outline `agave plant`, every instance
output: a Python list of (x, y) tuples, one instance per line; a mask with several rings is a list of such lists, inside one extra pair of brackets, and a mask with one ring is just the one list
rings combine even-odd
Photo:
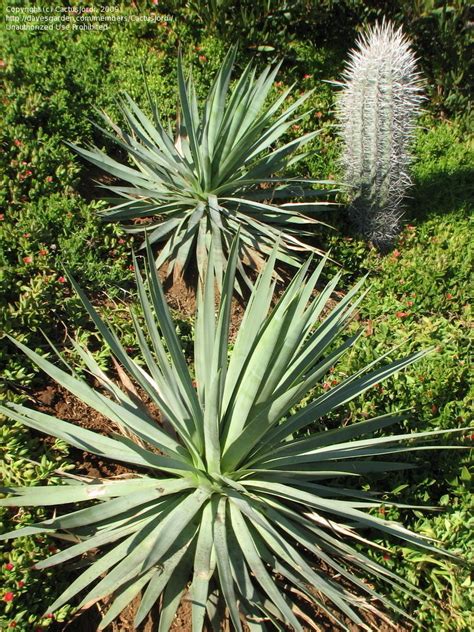
[[(124, 390), (101, 370), (88, 350), (73, 343), (91, 374), (104, 388), (93, 388), (70, 367), (60, 368), (17, 341), (18, 347), (46, 373), (110, 421), (110, 436), (104, 436), (15, 402), (0, 408), (6, 416), (103, 458), (126, 463), (135, 473), (128, 478), (65, 478), (65, 484), (3, 489), (9, 496), (0, 501), (3, 506), (55, 506), (54, 517), (3, 535), (3, 539), (45, 533), (74, 543), (36, 565), (46, 568), (89, 554), (87, 567), (49, 608), (52, 612), (82, 592), (81, 609), (109, 595), (114, 595), (99, 628), (104, 629), (139, 593), (143, 595), (134, 622), (137, 627), (159, 599), (161, 607), (160, 631), (168, 630), (182, 597), (191, 601), (193, 631), (202, 631), (206, 615), (215, 622), (218, 603), (225, 603), (235, 629), (264, 630), (273, 625), (278, 629), (302, 630), (306, 605), (334, 619), (344, 630), (349, 620), (367, 630), (363, 613), (400, 608), (362, 579), (367, 573), (417, 597), (423, 594), (362, 551), (359, 545), (377, 546), (368, 531), (437, 553), (431, 542), (375, 512), (383, 502), (344, 479), (413, 467), (390, 457), (429, 447), (413, 440), (436, 437), (438, 431), (386, 435), (379, 432), (402, 421), (404, 414), (387, 414), (327, 431), (324, 416), (423, 356), (423, 351), (377, 368), (372, 364), (326, 391), (318, 386), (339, 358), (354, 345), (357, 335), (337, 340), (363, 295), (360, 281), (324, 318), (320, 318), (338, 281), (337, 276), (316, 296), (314, 292), (324, 261), (309, 275), (309, 261), (302, 266), (272, 309), (276, 246), (258, 278), (229, 355), (229, 327), (239, 241), (233, 241), (217, 316), (215, 306), (212, 249), (205, 285), (200, 288), (195, 334), (194, 375), (190, 371), (167, 308), (149, 247), (145, 279), (137, 272), (137, 284), (144, 320), (132, 315), (141, 351), (141, 363), (128, 356), (115, 333), (105, 324), (72, 278), (72, 283), (120, 367)], [(133, 393), (135, 382), (162, 411), (158, 421)], [(85, 502), (85, 506), (63, 513), (60, 505)]]
[[(226, 57), (200, 112), (192, 77), (185, 79), (181, 57), (178, 61), (178, 89), (180, 106), (175, 134), (160, 123), (158, 108), (147, 90), (152, 118), (148, 117), (126, 93), (118, 102), (129, 130), (120, 129), (105, 113), (101, 114), (109, 129), (98, 128), (126, 151), (135, 168), (119, 162), (95, 147), (85, 149), (72, 145), (81, 156), (123, 182), (106, 188), (115, 195), (108, 201), (115, 205), (100, 214), (104, 220), (126, 222), (125, 229), (131, 232), (148, 231), (150, 243), (164, 242), (156, 262), (158, 268), (168, 262), (168, 273), (180, 274), (195, 255), (200, 278), (204, 278), (209, 250), (213, 249), (214, 274), (220, 287), (232, 239), (240, 228), (239, 259), (238, 266), (241, 277), (250, 285), (241, 261), (258, 268), (262, 253), (269, 255), (277, 237), (282, 234), (277, 257), (291, 264), (297, 264), (297, 252), (311, 250), (310, 246), (301, 241), (301, 237), (310, 236), (312, 227), (318, 221), (298, 211), (313, 212), (326, 204), (316, 200), (324, 191), (312, 188), (316, 181), (282, 177), (281, 173), (307, 154), (298, 150), (314, 138), (317, 132), (311, 132), (287, 143), (278, 145), (287, 130), (303, 117), (293, 115), (312, 93), (308, 91), (281, 112), (293, 86), (271, 102), (267, 100), (279, 67), (267, 67), (259, 77), (249, 64), (231, 90), (230, 85), (235, 53), (233, 48)], [(296, 197), (311, 201), (275, 204)], [(152, 221), (144, 224), (143, 217)]]

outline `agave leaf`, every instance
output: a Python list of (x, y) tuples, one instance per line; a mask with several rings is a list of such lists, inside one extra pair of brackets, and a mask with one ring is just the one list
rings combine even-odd
[(207, 616), (213, 632), (220, 632), (221, 628), (221, 623), (226, 615), (225, 610), (225, 603), (222, 597), (222, 593), (216, 588), (209, 596), (206, 607)]
[(283, 295), (279, 303), (267, 319), (266, 326), (259, 336), (251, 355), (247, 356), (244, 370), (240, 376), (238, 389), (234, 394), (228, 409), (226, 422), (228, 431), (226, 437), (226, 442), (230, 444), (241, 431), (258, 393), (275, 350), (278, 346), (279, 341), (284, 340), (290, 327), (298, 305), (293, 299), (302, 274), (297, 274)]
[[(275, 446), (285, 438), (292, 435), (329, 412), (347, 403), (373, 386), (425, 356), (431, 350), (423, 350), (412, 355), (384, 366), (362, 377), (357, 379), (357, 374), (346, 379), (323, 395), (316, 399), (310, 404), (285, 422), (272, 436), (271, 445)], [(380, 358), (373, 363), (380, 361)]]
[(421, 548), (434, 552), (440, 553), (455, 560), (456, 556), (446, 551), (442, 551), (427, 543), (425, 537), (415, 534), (398, 523), (386, 521), (361, 511), (357, 507), (368, 506), (364, 503), (348, 502), (333, 499), (328, 500), (300, 490), (295, 490), (279, 483), (251, 480), (246, 483), (249, 487), (265, 490), (281, 497), (301, 502), (323, 511), (329, 511), (339, 516), (354, 520), (362, 526), (375, 528)]
[[(108, 438), (43, 413), (12, 403), (7, 406), (0, 406), (0, 412), (13, 419), (35, 429), (61, 439), (73, 446), (97, 455), (115, 460), (131, 463), (147, 468), (159, 469), (164, 471), (177, 472), (193, 472), (195, 468), (183, 461), (173, 458), (159, 456), (134, 444), (133, 447), (127, 446), (115, 439)], [(54, 427), (51, 426), (51, 421), (54, 421)]]
[[(223, 396), (223, 412), (226, 411), (240, 375), (243, 371), (244, 364), (270, 307), (275, 281), (272, 282), (273, 273), (277, 252), (275, 247), (262, 274), (257, 281), (251, 295), (237, 336), (229, 363)], [(253, 329), (254, 335), (250, 335)]]
[(18, 341), (11, 339), (24, 353), (49, 375), (64, 386), (72, 393), (90, 405), (99, 412), (122, 425), (126, 425), (143, 439), (151, 443), (165, 452), (180, 457), (177, 453), (180, 447), (150, 420), (129, 410), (126, 418), (122, 415), (117, 415), (117, 412), (122, 412), (122, 408), (111, 400), (106, 398), (95, 391), (84, 382), (63, 371), (38, 354), (28, 348)]
[(131, 580), (121, 587), (116, 591), (114, 600), (99, 624), (98, 630), (103, 630), (115, 619), (119, 616), (123, 609), (139, 594), (142, 589), (156, 573), (157, 571), (153, 568), (143, 575), (137, 580)]
[(276, 537), (258, 524), (254, 526), (258, 532), (268, 548), (272, 551), (282, 560), (286, 563), (287, 567), (291, 568), (295, 576), (300, 576), (308, 585), (312, 585), (318, 592), (324, 595), (357, 625), (364, 625), (360, 618), (350, 606), (351, 598), (345, 597), (342, 590), (337, 586), (328, 581), (314, 572), (297, 551), (294, 547), (288, 546), (281, 537)]
[(183, 499), (170, 503), (170, 508), (165, 517), (160, 515), (146, 525), (135, 534), (130, 553), (105, 576), (88, 594), (81, 603), (81, 607), (91, 601), (95, 601), (112, 592), (134, 577), (149, 570), (152, 566), (159, 562), (172, 546), (176, 539), (176, 535), (186, 528), (192, 520), (206, 498), (208, 494), (199, 489)]
[(327, 554), (319, 547), (314, 546), (312, 534), (300, 528), (299, 524), (288, 520), (283, 516), (272, 510), (271, 514), (278, 522), (282, 529), (297, 540), (300, 544), (317, 556), (326, 564), (331, 567), (360, 589), (383, 603), (385, 607), (399, 613), (403, 616), (409, 618), (408, 613), (398, 607), (393, 602), (371, 588), (352, 572), (348, 571), (331, 556)]
[(182, 596), (186, 589), (187, 582), (192, 566), (193, 560), (192, 556), (193, 550), (188, 546), (184, 554), (176, 566), (167, 583), (163, 595), (160, 614), (160, 618), (158, 632), (168, 632), (171, 626)]
[(162, 593), (168, 582), (174, 573), (177, 566), (189, 549), (189, 545), (194, 537), (194, 529), (187, 527), (177, 540), (172, 551), (160, 565), (159, 570), (153, 575), (141, 600), (140, 605), (135, 616), (134, 624), (136, 628), (141, 624)]
[(344, 600), (343, 592), (337, 586), (332, 584), (314, 572), (297, 550), (286, 542), (279, 533), (267, 520), (263, 515), (259, 514), (251, 504), (244, 499), (233, 496), (232, 501), (250, 518), (251, 523), (265, 541), (267, 545), (272, 550), (282, 559), (286, 561), (294, 570), (295, 573), (300, 575), (311, 585), (317, 590), (324, 594), (358, 625), (363, 624), (360, 619)]
[(134, 522), (117, 528), (112, 530), (104, 530), (93, 536), (66, 549), (35, 564), (35, 569), (42, 569), (47, 568), (64, 563), (93, 549), (100, 546), (108, 545), (124, 537), (134, 533), (141, 528), (153, 518), (149, 517), (142, 520), (137, 520)]
[(214, 573), (216, 561), (215, 556), (212, 556), (213, 544), (213, 528), (216, 507), (214, 503), (207, 503), (203, 509), (200, 528), (195, 553), (193, 569), (193, 579), (190, 588), (190, 599), (192, 606), (192, 626), (193, 632), (201, 632), (203, 627), (209, 590), (209, 583), (211, 578)]
[[(194, 389), (192, 383), (181, 346), (176, 334), (166, 302), (161, 284), (159, 283), (158, 276), (154, 267), (149, 265), (148, 272), (148, 277), (149, 289), (152, 301), (153, 307), (169, 352), (172, 357), (173, 363), (178, 374), (182, 386), (185, 390), (193, 409), (193, 413), (197, 415), (198, 419), (202, 419), (202, 412)], [(147, 249), (148, 259), (151, 264), (152, 258), (149, 243), (147, 243)]]
[(202, 160), (197, 139), (196, 119), (195, 112), (193, 112), (193, 104), (192, 91), (189, 86), (187, 88), (184, 76), (181, 56), (178, 59), (178, 87), (179, 95), (186, 132), (189, 139), (193, 163), (200, 180), (203, 175), (203, 169)]
[(217, 566), (221, 588), (230, 612), (230, 616), (234, 626), (239, 632), (243, 632), (240, 620), (231, 568), (229, 559), (228, 544), (228, 533), (231, 528), (226, 514), (228, 505), (226, 497), (221, 497), (217, 502), (213, 501), (216, 508), (216, 516), (213, 527), (213, 537), (216, 554)]
[(126, 556), (128, 548), (134, 539), (136, 534), (130, 536), (101, 557), (87, 568), (78, 578), (74, 580), (53, 604), (49, 607), (48, 611), (53, 612), (69, 601), (101, 575)]
[[(404, 590), (410, 595), (417, 595), (421, 597), (427, 598), (426, 593), (407, 581), (382, 566), (375, 561), (349, 545), (345, 541), (318, 527), (311, 521), (304, 516), (278, 501), (272, 498), (269, 502), (268, 516), (274, 518), (277, 524), (280, 522), (279, 515), (288, 516), (293, 522), (312, 533), (318, 540), (319, 546), (330, 553), (333, 556), (337, 555), (343, 559), (362, 568), (370, 569), (371, 572), (381, 577), (390, 582), (399, 589)], [(357, 538), (357, 533), (348, 531), (353, 537)], [(277, 514), (274, 513), (274, 507), (277, 511)]]
[(232, 526), (239, 539), (239, 544), (248, 564), (257, 580), (275, 605), (285, 618), (289, 624), (293, 626), (295, 630), (302, 632), (302, 627), (268, 573), (257, 551), (249, 529), (239, 510), (233, 503), (229, 503)]
[[(74, 485), (46, 486), (38, 486), (30, 488), (14, 488), (4, 487), (0, 488), (1, 493), (19, 494), (16, 496), (0, 499), (0, 505), (5, 506), (28, 506), (33, 499), (37, 502), (32, 504), (45, 505), (65, 504), (87, 500), (102, 500), (124, 496), (145, 490), (149, 487), (157, 488), (157, 480), (145, 477), (140, 478), (122, 481), (104, 481), (99, 484), (91, 483)], [(160, 492), (164, 492), (163, 487)]]
[(236, 54), (236, 48), (231, 48), (225, 58), (221, 68), (217, 75), (207, 101), (204, 119), (207, 123), (206, 127), (207, 139), (210, 156), (213, 157), (215, 147), (218, 141), (218, 135), (224, 115), (225, 109), (225, 99), (227, 91), (229, 87), (232, 70)]
[[(433, 431), (396, 435), (391, 435), (387, 437), (379, 437), (371, 439), (345, 442), (336, 441), (334, 445), (323, 445), (317, 448), (318, 436), (296, 442), (299, 448), (294, 445), (281, 448), (272, 455), (277, 457), (272, 461), (275, 465), (293, 464), (292, 456), (297, 457), (301, 463), (307, 458), (320, 462), (336, 458), (339, 459), (352, 458), (360, 456), (371, 456), (385, 454), (398, 451), (413, 451), (419, 449), (425, 449), (431, 446), (403, 446), (399, 448), (393, 448), (383, 449), (382, 446), (388, 443), (404, 442), (424, 437), (428, 437), (462, 431), (462, 429), (449, 429), (451, 430)], [(385, 427), (385, 420), (389, 425), (392, 415), (370, 420), (376, 428)], [(280, 462), (279, 458), (280, 454), (283, 458)]]

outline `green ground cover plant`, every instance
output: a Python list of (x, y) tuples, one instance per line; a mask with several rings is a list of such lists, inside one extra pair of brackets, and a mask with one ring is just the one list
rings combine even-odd
[(237, 41), (248, 47), (254, 55), (268, 56), (277, 53), (291, 55), (291, 46), (302, 41), (316, 42), (318, 47), (337, 51), (339, 65), (347, 51), (347, 41), (355, 41), (357, 32), (383, 18), (389, 19), (402, 28), (412, 41), (424, 75), (428, 78), (427, 89), (432, 106), (439, 113), (462, 116), (468, 124), (472, 107), (470, 84), (472, 69), (473, 34), (470, 24), (474, 10), (469, 0), (455, 0), (448, 2), (441, 0), (332, 0), (285, 0), (277, 3), (266, 0), (244, 0), (209, 3), (207, 14), (199, 3), (192, 2), (182, 3), (177, 0), (169, 0), (163, 4), (185, 21), (194, 19), (197, 29), (210, 30), (214, 35), (227, 41)]
[[(87, 116), (98, 105), (120, 121), (120, 113), (112, 98), (123, 88), (145, 110), (141, 67), (144, 63), (151, 92), (158, 92), (164, 119), (176, 113), (176, 54), (180, 42), (186, 67), (192, 66), (199, 98), (204, 98), (228, 48), (228, 41), (202, 23), (177, 13), (177, 20), (164, 26), (140, 24), (101, 33), (3, 33), (2, 69), (7, 95), (2, 101), (1, 157), (2, 185), (0, 275), (2, 328), (41, 354), (47, 350), (40, 327), (62, 348), (65, 330), (52, 327), (51, 304), (70, 331), (79, 329), (82, 342), (93, 343), (93, 353), (102, 368), (113, 369), (108, 350), (100, 346), (76, 297), (69, 291), (62, 263), (66, 261), (101, 312), (106, 312), (132, 345), (132, 327), (122, 320), (123, 302), (133, 301), (130, 244), (123, 233), (96, 220), (98, 194), (92, 182), (97, 176), (62, 143), (62, 137), (78, 143), (95, 143), (110, 152), (114, 146), (95, 131)], [(440, 46), (431, 35), (432, 9), (419, 17), (427, 26), (425, 47), (415, 44), (429, 82), (430, 110), (415, 141), (413, 173), (414, 185), (401, 240), (385, 259), (351, 236), (336, 212), (325, 218), (337, 231), (324, 233), (314, 245), (332, 251), (332, 257), (343, 266), (342, 290), (368, 270), (373, 287), (358, 316), (368, 335), (359, 338), (357, 354), (346, 356), (339, 370), (350, 373), (389, 348), (389, 342), (398, 337), (411, 349), (434, 345), (438, 350), (403, 377), (390, 380), (385, 391), (369, 390), (358, 403), (351, 403), (346, 418), (328, 418), (327, 423), (347, 423), (356, 413), (370, 416), (392, 410), (395, 400), (403, 407), (415, 407), (409, 431), (459, 427), (468, 423), (473, 405), (469, 389), (469, 253), (470, 209), (472, 205), (472, 145), (466, 132), (464, 79), (469, 32), (460, 27), (463, 2), (445, 17), (457, 25)], [(288, 130), (287, 142), (305, 132), (320, 130), (294, 176), (341, 178), (336, 166), (340, 148), (335, 137), (332, 88), (322, 80), (337, 80), (356, 25), (361, 23), (359, 8), (347, 13), (339, 2), (322, 14), (321, 39), (302, 29), (292, 20), (273, 51), (257, 50), (253, 36), (241, 40), (236, 63), (241, 71), (250, 59), (262, 68), (278, 55), (284, 58), (275, 96), (296, 81), (301, 92), (316, 88), (302, 110), (315, 108), (302, 125)], [(400, 503), (415, 498), (418, 504), (441, 505), (442, 513), (422, 516), (407, 510), (402, 518), (415, 530), (438, 538), (450, 551), (472, 560), (469, 462), (446, 458), (438, 452), (436, 458), (410, 474), (409, 487), (398, 491)], [(2, 549), (2, 583), (0, 625), (28, 632), (47, 629), (70, 615), (70, 605), (50, 618), (44, 617), (44, 590), (53, 602), (69, 579), (51, 569), (48, 581), (30, 566), (48, 555), (56, 542), (25, 537)], [(469, 571), (401, 548), (389, 558), (376, 560), (424, 589), (438, 601), (420, 608), (395, 591), (389, 597), (414, 615), (417, 630), (423, 623), (430, 629), (467, 631), (473, 628)], [(54, 470), (70, 467), (71, 461), (65, 443), (46, 444), (19, 424), (2, 420), (2, 477), (6, 485), (57, 484)], [(2, 401), (22, 402), (44, 384), (31, 364), (3, 338), (0, 353)], [(49, 516), (35, 511), (1, 509), (4, 530), (22, 527)], [(331, 25), (340, 24), (337, 11), (352, 16), (342, 42), (323, 37)], [(187, 316), (173, 314), (183, 320), (184, 343), (188, 346), (192, 324)], [(453, 71), (461, 79), (436, 93), (436, 88)], [(115, 304), (104, 304), (102, 288), (115, 295)], [(373, 480), (371, 490), (384, 490), (383, 481)], [(328, 261), (327, 271), (332, 275), (340, 268)], [(444, 55), (443, 45), (463, 53)]]

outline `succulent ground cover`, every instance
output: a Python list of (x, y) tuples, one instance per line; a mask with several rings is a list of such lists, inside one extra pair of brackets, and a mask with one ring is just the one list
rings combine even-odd
[[(124, 304), (133, 301), (133, 266), (127, 236), (96, 220), (97, 195), (90, 181), (99, 174), (89, 171), (62, 142), (65, 137), (78, 144), (93, 142), (111, 151), (107, 139), (96, 135), (85, 114), (96, 105), (119, 117), (112, 98), (119, 83), (145, 109), (140, 56), (130, 56), (130, 45), (143, 55), (151, 89), (160, 92), (164, 116), (174, 116), (177, 42), (181, 41), (185, 64), (193, 66), (198, 96), (204, 98), (229, 44), (196, 20), (182, 19), (158, 28), (137, 24), (126, 29), (106, 32), (65, 33), (61, 38), (48, 34), (4, 33), (3, 69), (7, 98), (0, 104), (6, 124), (2, 131), (3, 206), (0, 212), (1, 260), (1, 328), (43, 355), (47, 349), (40, 328), (71, 358), (74, 353), (64, 342), (63, 321), (69, 331), (78, 331), (81, 343), (89, 345), (100, 368), (114, 371), (109, 350), (100, 343), (66, 278), (62, 262), (66, 262), (99, 311), (120, 328), (127, 350), (135, 358), (139, 357), (130, 323), (123, 320)], [(342, 292), (368, 270), (372, 289), (360, 309), (358, 326), (366, 328), (354, 354), (348, 354), (321, 387), (323, 391), (389, 349), (395, 337), (404, 342), (404, 352), (434, 345), (436, 351), (407, 372), (366, 394), (326, 420), (329, 427), (349, 423), (355, 415), (371, 417), (401, 408), (415, 409), (405, 429), (418, 431), (460, 427), (469, 422), (469, 304), (469, 210), (472, 205), (472, 149), (469, 145), (465, 119), (453, 113), (453, 101), (444, 109), (441, 92), (435, 105), (452, 115), (442, 120), (426, 115), (415, 141), (414, 185), (402, 236), (384, 259), (348, 234), (346, 226), (332, 213), (324, 218), (340, 232), (323, 234), (317, 244), (324, 249), (332, 248), (332, 257), (343, 266)], [(394, 497), (402, 504), (440, 505), (443, 511), (429, 514), (383, 506), (379, 516), (401, 518), (416, 531), (437, 538), (445, 548), (468, 559), (471, 555), (470, 465), (463, 454), (445, 456), (439, 451), (419, 460), (419, 467), (401, 478), (392, 473)], [(306, 106), (315, 112), (288, 130), (288, 140), (317, 129), (321, 130), (310, 146), (317, 150), (299, 163), (305, 177), (337, 176), (338, 147), (333, 128), (332, 91), (321, 79), (338, 79), (351, 40), (336, 49), (329, 44), (320, 47), (302, 33), (277, 44), (279, 53), (286, 58), (274, 91), (276, 95), (296, 81), (301, 92), (316, 87)], [(415, 629), (466, 630), (473, 628), (469, 569), (393, 544), (390, 553), (374, 553), (374, 560), (428, 592), (436, 600), (419, 605), (394, 589), (389, 597), (416, 618)], [(22, 538), (2, 549), (1, 625), (27, 631), (59, 627), (72, 610), (66, 605), (51, 617), (44, 616), (44, 601), (53, 602), (72, 580), (62, 572), (32, 570), (32, 564), (56, 552), (59, 543), (46, 535)], [(85, 461), (81, 451), (70, 450), (62, 440), (47, 442), (18, 424), (2, 420), (3, 480), (9, 486), (59, 484), (58, 470), (79, 470), (81, 460), (92, 474), (109, 474), (105, 463)], [(38, 395), (45, 412), (50, 395), (56, 407), (71, 406), (71, 400), (51, 388), (16, 348), (2, 339), (0, 358), (2, 369), (1, 400), (32, 405)], [(183, 303), (173, 300), (173, 318), (187, 358), (191, 358), (194, 323)], [(5, 530), (23, 527), (51, 516), (46, 512), (23, 508), (1, 510)], [(242, 68), (251, 60), (265, 67), (276, 53), (244, 46), (240, 47), (236, 63)], [(364, 483), (372, 491), (386, 490), (386, 479)], [(326, 269), (332, 274), (337, 270), (330, 261)], [(106, 287), (111, 299), (106, 300), (101, 290)]]

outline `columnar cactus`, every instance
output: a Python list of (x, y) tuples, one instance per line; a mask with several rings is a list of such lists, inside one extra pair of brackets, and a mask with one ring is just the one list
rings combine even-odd
[(399, 231), (402, 212), (402, 200), (411, 181), (408, 172), (411, 157), (409, 149), (422, 99), (420, 76), (416, 68), (416, 60), (408, 41), (401, 31), (389, 23), (384, 22), (368, 30), (358, 41), (351, 53), (343, 76), (342, 89), (338, 102), (338, 112), (341, 134), (344, 144), (342, 161), (345, 181), (351, 186), (352, 197), (349, 212), (356, 229), (381, 250), (389, 248)]

